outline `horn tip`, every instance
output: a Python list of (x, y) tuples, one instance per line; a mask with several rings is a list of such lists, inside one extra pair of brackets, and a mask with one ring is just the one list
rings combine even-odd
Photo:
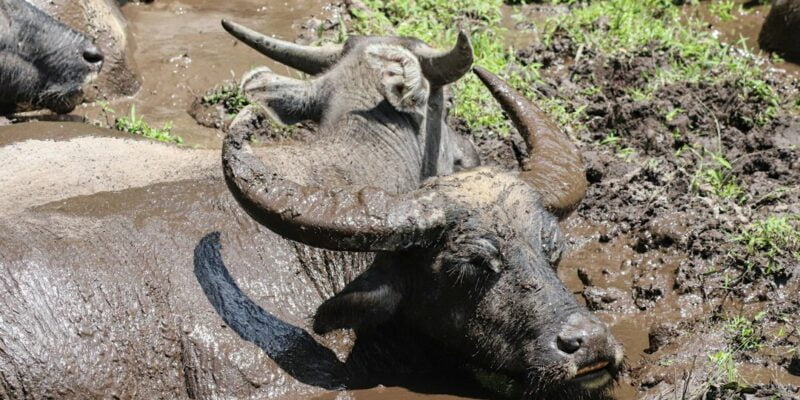
[(222, 27), (227, 31), (230, 32), (235, 29), (236, 24), (226, 19), (222, 19), (221, 22)]

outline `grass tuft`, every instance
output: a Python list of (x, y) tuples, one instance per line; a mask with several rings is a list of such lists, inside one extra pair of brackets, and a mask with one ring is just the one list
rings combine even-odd
[(800, 231), (798, 227), (800, 220), (800, 215), (792, 216), (771, 216), (751, 224), (742, 229), (741, 233), (735, 237), (736, 241), (744, 244), (747, 253), (745, 257), (748, 261), (748, 269), (756, 268), (763, 274), (769, 276), (784, 269), (783, 260), (792, 259), (800, 262)]
[[(183, 144), (183, 139), (179, 136), (172, 134), (172, 126), (171, 122), (166, 122), (162, 128), (153, 128), (141, 117), (136, 115), (135, 105), (132, 104), (129, 115), (117, 117), (113, 125), (113, 128), (120, 131), (129, 133), (153, 139), (162, 142), (168, 143)], [(114, 111), (104, 106), (103, 112), (107, 114)]]
[(224, 109), (227, 115), (231, 118), (239, 113), (243, 109), (251, 103), (249, 101), (245, 96), (244, 92), (240, 89), (239, 85), (234, 82), (214, 89), (209, 93), (202, 97), (202, 103), (208, 105), (221, 105)]

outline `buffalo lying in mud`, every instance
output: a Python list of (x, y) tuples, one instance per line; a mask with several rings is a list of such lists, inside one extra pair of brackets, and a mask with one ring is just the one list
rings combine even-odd
[(14, 111), (19, 104), (29, 104), (35, 107), (44, 107), (60, 113), (70, 112), (82, 99), (84, 86), (97, 75), (103, 63), (103, 55), (87, 37), (62, 24), (24, 0), (3, 0), (0, 4), (0, 114)]
[[(585, 191), (581, 160), (574, 146), (527, 101), (486, 71), (475, 70), (514, 121), (530, 147), (531, 157), (520, 175), (482, 167), (451, 173), (463, 150), (444, 123), (443, 89), (471, 69), (472, 51), (464, 35), (452, 51), (437, 52), (415, 39), (353, 36), (343, 47), (305, 48), (262, 36), (229, 22), (226, 29), (278, 60), (318, 75), (310, 81), (291, 80), (258, 68), (242, 81), (249, 97), (282, 121), (319, 120), (318, 138), (310, 144), (250, 148), (245, 139), (260, 117), (253, 107), (237, 116), (223, 145), (223, 180), (209, 167), (209, 151), (173, 149), (152, 162), (169, 163), (185, 156), (176, 176), (157, 176), (146, 186), (58, 199), (32, 209), (7, 211), (0, 224), (0, 397), (268, 398), (333, 389), (413, 382), (415, 375), (443, 379), (461, 377), (464, 363), (513, 378), (529, 395), (598, 397), (615, 377), (622, 358), (621, 348), (601, 322), (579, 305), (554, 274), (563, 246), (556, 218), (570, 213)], [(110, 149), (119, 137), (60, 137), (62, 150), (81, 153), (80, 163)], [(135, 141), (109, 165), (147, 157), (147, 146), (167, 146)], [(17, 153), (53, 142), (25, 141), (5, 145)], [(144, 161), (138, 171), (117, 171), (142, 185)], [(314, 335), (301, 328), (312, 314)], [(33, 168), (29, 160), (18, 172)], [(49, 177), (36, 170), (39, 181)]]

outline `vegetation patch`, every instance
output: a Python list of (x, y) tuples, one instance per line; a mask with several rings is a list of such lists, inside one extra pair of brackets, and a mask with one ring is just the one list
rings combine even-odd
[(108, 121), (117, 113), (106, 104), (102, 104), (102, 112), (105, 117), (107, 126), (112, 129), (148, 138), (165, 143), (183, 144), (183, 139), (179, 136), (172, 133), (172, 122), (165, 123), (161, 128), (151, 127), (141, 116), (137, 116), (135, 105), (131, 105), (130, 111), (128, 115), (117, 116), (114, 120), (113, 124)]
[(784, 216), (777, 216), (773, 215), (753, 223), (745, 227), (735, 240), (744, 246), (744, 254), (738, 255), (746, 267), (746, 272), (756, 272), (760, 274), (769, 276), (784, 270), (786, 264), (793, 262), (800, 262), (800, 231), (798, 227), (800, 223), (800, 215)]
[(245, 96), (240, 87), (236, 82), (225, 84), (220, 87), (212, 89), (205, 95), (201, 99), (202, 104), (209, 106), (221, 106), (226, 114), (231, 118), (238, 114), (243, 109), (251, 103), (249, 101)]

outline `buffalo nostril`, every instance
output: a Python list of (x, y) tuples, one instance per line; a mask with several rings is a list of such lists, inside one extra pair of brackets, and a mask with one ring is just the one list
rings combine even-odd
[(104, 61), (104, 56), (102, 52), (94, 45), (91, 44), (84, 48), (82, 55), (85, 61), (86, 61), (90, 64), (100, 64)]
[(581, 332), (566, 332), (558, 335), (556, 339), (557, 344), (557, 348), (561, 351), (567, 354), (572, 354), (578, 351), (582, 346), (584, 342), (584, 339)]

